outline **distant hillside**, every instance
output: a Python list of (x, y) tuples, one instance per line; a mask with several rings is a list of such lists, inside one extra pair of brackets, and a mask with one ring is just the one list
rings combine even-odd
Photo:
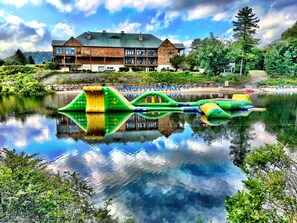
[[(35, 51), (33, 52), (23, 52), (23, 53), (27, 59), (30, 55), (34, 58), (35, 64), (42, 64), (43, 62), (50, 61), (53, 59), (53, 55), (52, 51)], [(6, 58), (5, 60), (13, 60), (13, 55), (11, 56)]]
[(33, 58), (36, 64), (42, 64), (43, 62), (50, 61), (53, 59), (53, 55), (52, 51), (36, 51), (34, 52), (24, 52), (24, 54), (27, 58), (31, 55)]

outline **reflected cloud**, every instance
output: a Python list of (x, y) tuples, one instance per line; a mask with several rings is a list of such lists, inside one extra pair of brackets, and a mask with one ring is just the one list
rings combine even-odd
[(9, 118), (4, 124), (0, 124), (0, 148), (6, 147), (11, 148), (15, 148), (22, 149), (26, 147), (30, 143), (34, 142), (39, 143), (43, 143), (51, 140), (52, 139), (50, 127), (48, 125), (45, 118), (37, 115), (33, 115), (28, 117), (24, 122), (15, 118)]

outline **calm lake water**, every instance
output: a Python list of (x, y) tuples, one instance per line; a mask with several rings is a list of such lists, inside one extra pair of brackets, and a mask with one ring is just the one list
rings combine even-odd
[[(57, 108), (64, 106), (74, 98), (77, 94), (60, 94), (43, 97), (22, 97), (18, 96), (0, 97), (0, 148), (5, 147), (30, 154), (37, 153), (46, 160), (51, 162), (50, 169), (64, 171), (68, 170), (77, 172), (95, 188), (94, 202), (100, 205), (109, 198), (113, 198), (112, 213), (122, 219), (130, 213), (137, 222), (195, 222), (196, 218), (218, 222), (225, 222), (226, 212), (224, 208), (224, 201), (227, 196), (233, 195), (242, 188), (242, 181), (246, 178), (239, 166), (248, 151), (254, 147), (270, 143), (282, 142), (293, 146), (297, 146), (297, 95), (252, 95), (253, 104), (257, 107), (265, 107), (267, 111), (246, 113), (233, 112), (231, 120), (208, 120), (199, 114), (164, 113), (142, 114), (121, 113), (89, 115), (82, 113), (72, 113), (67, 116), (57, 113)], [(201, 98), (209, 98), (210, 95), (169, 95), (179, 101), (195, 101)], [(227, 95), (211, 95), (214, 97), (231, 97)], [(128, 100), (133, 99), (128, 95)]]

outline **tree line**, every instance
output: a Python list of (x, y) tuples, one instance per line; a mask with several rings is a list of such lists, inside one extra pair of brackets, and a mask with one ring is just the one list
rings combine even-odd
[(230, 40), (216, 37), (212, 31), (209, 36), (203, 39), (198, 38), (193, 40), (191, 44), (191, 52), (187, 55), (177, 55), (173, 58), (172, 63), (173, 67), (177, 70), (179, 68), (192, 70), (202, 68), (207, 75), (214, 76), (219, 75), (220, 73), (230, 71), (230, 63), (235, 63), (235, 70), (231, 72), (239, 73), (241, 75), (247, 75), (249, 70), (265, 70), (269, 75), (276, 76), (297, 77), (297, 21), (293, 26), (282, 33), (281, 38), (264, 47), (257, 46), (260, 40), (255, 38), (256, 31), (259, 27), (258, 23), (261, 20), (253, 13), (252, 8), (244, 7), (235, 16), (236, 20), (232, 21), (234, 34), (233, 36), (234, 40)]

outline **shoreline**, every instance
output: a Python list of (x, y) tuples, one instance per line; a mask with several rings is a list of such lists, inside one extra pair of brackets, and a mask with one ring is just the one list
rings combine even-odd
[[(220, 94), (237, 94), (235, 93), (242, 94), (266, 94), (287, 93), (297, 93), (297, 88), (285, 89), (278, 90), (274, 87), (275, 88), (242, 88), (242, 89), (227, 87), (229, 88), (202, 87), (204, 88), (193, 88), (177, 90), (155, 91), (157, 92), (165, 93), (170, 93), (191, 94), (207, 94), (211, 93)], [(76, 93), (76, 94), (80, 93), (83, 89), (79, 90), (72, 90), (56, 91), (56, 94), (72, 94)], [(120, 93), (125, 94), (141, 94), (149, 91), (119, 91)]]

